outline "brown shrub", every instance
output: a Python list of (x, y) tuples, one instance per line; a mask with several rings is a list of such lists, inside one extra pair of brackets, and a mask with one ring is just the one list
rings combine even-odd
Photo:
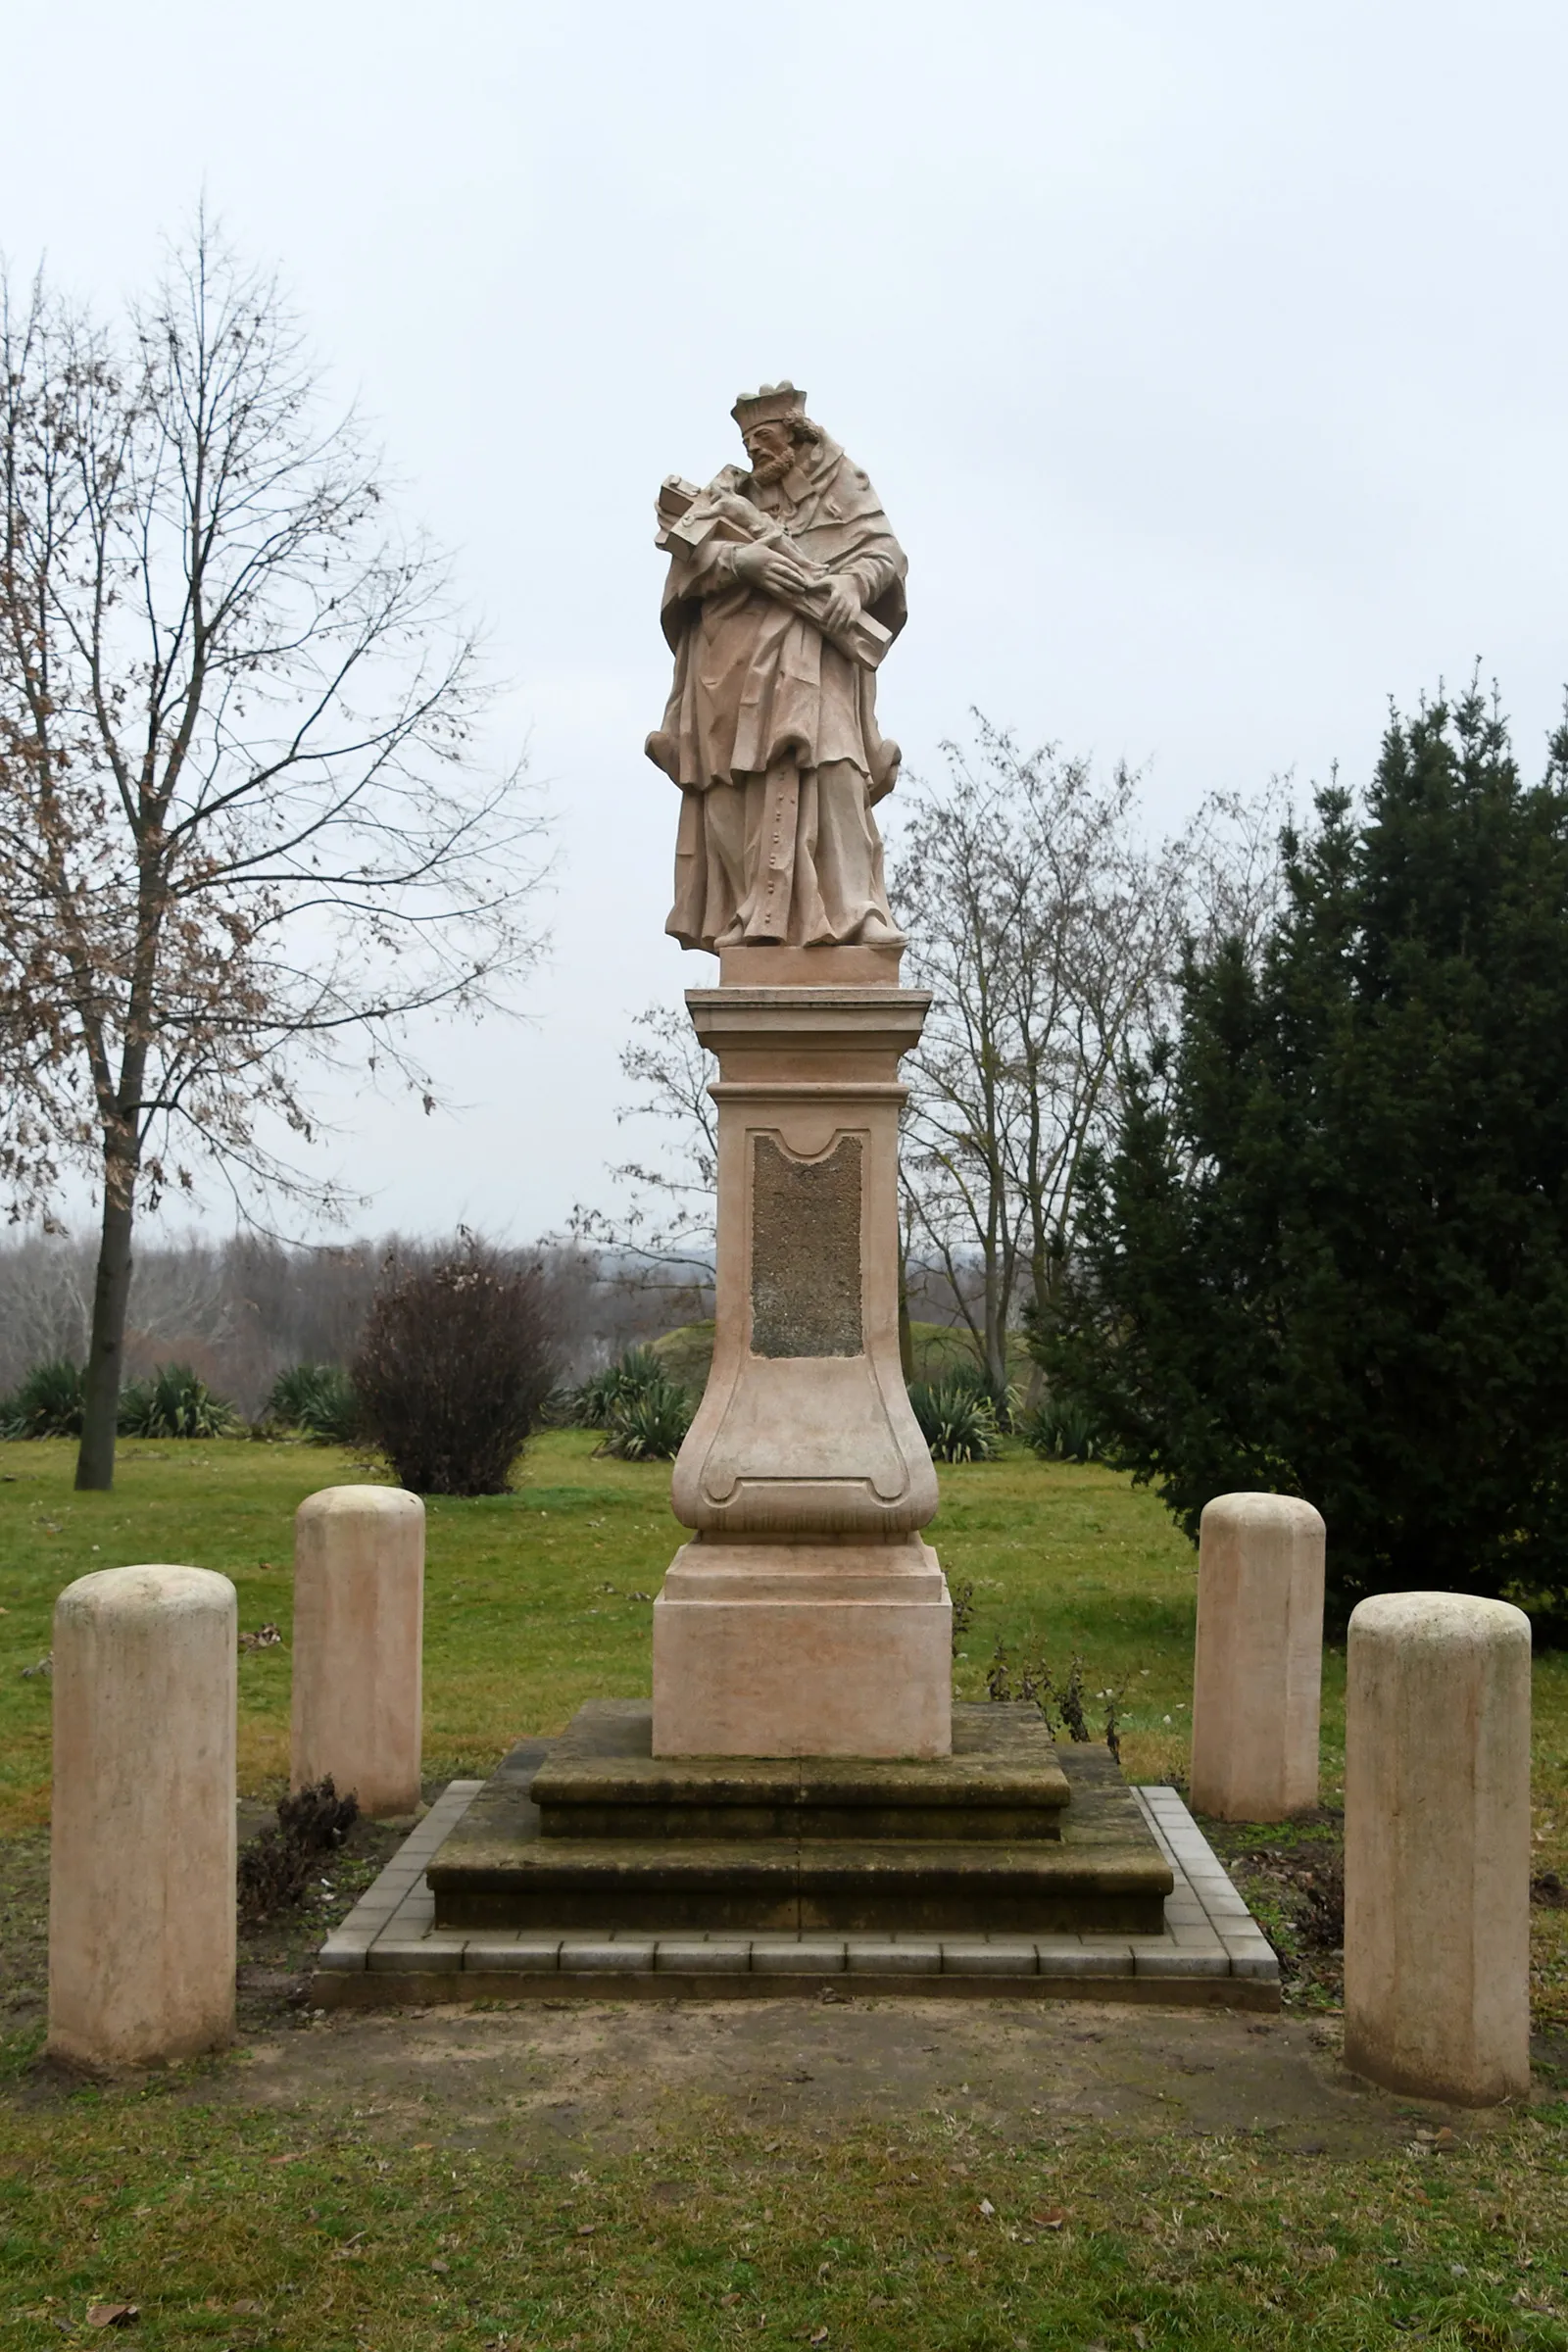
[(459, 1250), (436, 1263), (405, 1272), (392, 1263), (371, 1308), (352, 1376), (368, 1435), (386, 1454), (404, 1487), (421, 1494), (467, 1495), (506, 1493), (513, 1463), (537, 1420), (557, 1377), (545, 1283), (537, 1266), (510, 1263), (466, 1236)]
[(237, 1869), (238, 1921), (242, 1929), (253, 1928), (299, 1903), (321, 1855), (342, 1844), (360, 1812), (355, 1794), (339, 1797), (330, 1775), (320, 1782), (284, 1797), (277, 1806), (277, 1827), (268, 1826), (239, 1850)]

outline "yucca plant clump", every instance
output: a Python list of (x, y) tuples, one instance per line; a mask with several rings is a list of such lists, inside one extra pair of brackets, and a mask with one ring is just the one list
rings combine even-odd
[(360, 1402), (349, 1375), (338, 1365), (300, 1363), (277, 1374), (266, 1402), (264, 1418), (282, 1427), (297, 1430), (318, 1444), (353, 1445), (360, 1431)]
[(1021, 1425), (1020, 1434), (1040, 1457), (1087, 1464), (1100, 1458), (1102, 1444), (1090, 1416), (1081, 1406), (1067, 1398), (1045, 1400)]
[(383, 1450), (403, 1485), (415, 1493), (462, 1496), (507, 1493), (512, 1468), (555, 1386), (556, 1365), (544, 1285), (537, 1267), (515, 1264), (466, 1238), (457, 1251), (434, 1265), (403, 1272), (393, 1263), (375, 1298), (350, 1377), (362, 1408), (364, 1434)]
[(152, 1439), (208, 1440), (237, 1434), (244, 1426), (232, 1403), (213, 1393), (188, 1364), (157, 1365), (150, 1377), (131, 1383), (121, 1392), (118, 1426), (122, 1435)]
[(1000, 1453), (1002, 1433), (996, 1407), (978, 1368), (956, 1367), (936, 1383), (914, 1383), (908, 1390), (910, 1404), (934, 1459), (949, 1462), (975, 1462), (993, 1459)]
[(571, 1393), (571, 1415), (578, 1427), (608, 1428), (614, 1407), (642, 1395), (649, 1386), (665, 1378), (659, 1358), (652, 1347), (638, 1346), (627, 1349), (618, 1359), (592, 1376)]
[(17, 1439), (80, 1436), (82, 1424), (83, 1369), (64, 1358), (32, 1367), (12, 1396), (0, 1400), (0, 1436)]
[(605, 1426), (607, 1433), (602, 1451), (625, 1460), (671, 1459), (677, 1453), (691, 1424), (694, 1408), (688, 1391), (657, 1372), (636, 1389), (623, 1391), (611, 1405)]

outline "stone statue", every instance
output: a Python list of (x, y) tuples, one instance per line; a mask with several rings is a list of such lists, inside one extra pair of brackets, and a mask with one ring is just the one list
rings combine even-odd
[(875, 667), (906, 620), (905, 559), (867, 477), (806, 414), (805, 395), (787, 381), (739, 398), (733, 411), (752, 467), (726, 466), (704, 491), (671, 476), (659, 494), (659, 543), (672, 558), (661, 616), (676, 664), (663, 725), (647, 739), (647, 754), (681, 790), (674, 905), (665, 928), (687, 948), (901, 944), (886, 893), (874, 804), (894, 788), (901, 752), (875, 725)]

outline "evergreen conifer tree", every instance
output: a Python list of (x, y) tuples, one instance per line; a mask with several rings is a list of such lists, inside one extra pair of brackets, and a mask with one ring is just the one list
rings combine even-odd
[(1301, 1494), (1325, 1513), (1332, 1601), (1341, 1615), (1368, 1591), (1434, 1587), (1513, 1597), (1568, 1630), (1568, 724), (1553, 738), (1543, 782), (1522, 786), (1500, 713), (1473, 689), (1391, 722), (1363, 813), (1341, 789), (1320, 793), (1310, 836), (1285, 838), (1289, 897), (1258, 958), (1233, 945), (1186, 963), (1179, 1032), (1136, 1072), (1115, 1143), (1092, 1170), (1081, 1252), (1057, 1323), (1033, 1342), (1054, 1384), (1094, 1416), (1114, 1459), (1153, 1482), (1190, 1535), (1211, 1495), (1246, 1489)]

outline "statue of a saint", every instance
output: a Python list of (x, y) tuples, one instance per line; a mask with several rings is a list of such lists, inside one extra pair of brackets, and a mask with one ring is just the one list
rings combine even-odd
[(681, 789), (674, 906), (665, 928), (689, 948), (897, 943), (872, 806), (894, 788), (901, 752), (877, 733), (874, 668), (906, 618), (906, 561), (867, 477), (805, 413), (805, 395), (786, 382), (738, 399), (734, 409), (751, 467), (727, 466), (705, 491), (670, 476), (659, 496), (660, 543), (672, 557), (661, 617), (676, 665), (663, 726), (647, 740), (647, 754)]

